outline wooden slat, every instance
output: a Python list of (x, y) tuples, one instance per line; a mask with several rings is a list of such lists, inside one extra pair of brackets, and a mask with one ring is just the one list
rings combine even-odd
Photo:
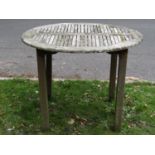
[(73, 38), (72, 43), (72, 47), (75, 47), (76, 45), (76, 35), (74, 35)]
[(95, 35), (96, 45), (98, 48), (100, 45), (99, 36), (97, 35)]
[(77, 35), (76, 38), (76, 47), (79, 47), (80, 43), (80, 35)]
[(54, 36), (55, 35), (51, 35), (51, 38), (49, 40), (49, 44), (52, 45), (53, 44)]

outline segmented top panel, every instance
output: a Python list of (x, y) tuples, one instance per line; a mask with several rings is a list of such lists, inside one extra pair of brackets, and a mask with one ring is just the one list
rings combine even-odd
[(121, 49), (125, 49), (129, 47), (134, 46), (138, 44), (142, 41), (143, 37), (139, 32), (125, 27), (122, 27), (110, 25), (85, 23), (63, 23), (59, 24), (47, 25), (44, 26), (36, 27), (25, 32), (22, 36), (22, 41), (27, 44), (33, 47), (49, 51), (66, 52), (78, 53), (101, 52), (116, 51)]

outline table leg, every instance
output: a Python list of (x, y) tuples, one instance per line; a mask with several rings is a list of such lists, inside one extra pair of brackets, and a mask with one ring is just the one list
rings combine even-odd
[(37, 56), (38, 72), (39, 85), (40, 91), (40, 105), (41, 115), (41, 119), (42, 125), (41, 125), (43, 129), (48, 129), (49, 127), (49, 115), (48, 106), (47, 91), (47, 86), (46, 71), (45, 56), (46, 56), (45, 52), (37, 49)]
[(116, 98), (115, 116), (115, 122), (114, 127), (115, 131), (119, 131), (121, 128), (122, 117), (123, 107), (124, 90), (125, 80), (126, 71), (127, 59), (128, 50), (125, 50), (118, 52), (119, 57), (118, 76), (117, 83)]
[(51, 99), (52, 91), (52, 54), (48, 53), (46, 55), (46, 71), (47, 81), (47, 85), (48, 99)]
[(109, 101), (110, 101), (114, 100), (115, 96), (115, 92), (116, 82), (116, 76), (117, 62), (117, 54), (115, 53), (110, 53), (111, 55), (111, 60), (110, 73), (109, 88)]

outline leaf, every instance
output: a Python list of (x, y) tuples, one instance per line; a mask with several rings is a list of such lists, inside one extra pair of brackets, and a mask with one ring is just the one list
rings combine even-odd
[(14, 125), (12, 128), (7, 128), (7, 132), (8, 130), (9, 132), (15, 129)]
[(81, 118), (77, 115), (75, 115), (76, 119), (77, 119)]
[(151, 118), (155, 116), (155, 113), (152, 113), (150, 117), (151, 117)]
[(71, 118), (68, 122), (68, 124), (73, 125), (75, 122), (75, 120)]

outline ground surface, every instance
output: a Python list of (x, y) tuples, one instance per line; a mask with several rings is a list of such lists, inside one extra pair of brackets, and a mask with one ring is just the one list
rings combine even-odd
[(61, 134), (99, 135), (106, 134), (136, 134), (140, 135), (149, 134), (155, 134), (155, 95), (155, 85), (148, 83), (135, 83), (127, 84), (125, 89), (124, 116), (121, 132), (116, 133), (111, 130), (110, 127), (113, 123), (114, 117), (114, 103), (108, 102), (108, 83), (99, 81), (54, 81), (53, 90), (53, 99), (49, 102), (50, 126), (50, 130), (45, 132), (40, 130), (40, 116), (38, 86), (38, 82), (36, 81), (13, 79), (15, 80), (8, 80), (0, 81), (0, 134), (56, 134), (60, 135)]
[[(36, 76), (37, 71), (36, 64), (36, 54), (34, 49), (25, 45), (21, 42), (20, 37), (24, 31), (38, 25), (54, 23), (63, 22), (95, 22), (108, 24), (123, 25), (138, 30), (144, 35), (144, 39), (143, 43), (139, 46), (130, 49), (129, 54), (129, 58), (127, 72), (127, 76), (138, 77), (147, 80), (155, 81), (155, 68), (154, 70), (155, 62), (154, 60), (155, 56), (155, 42), (154, 44), (155, 36), (154, 34), (155, 30), (155, 20), (0, 20), (0, 76), (15, 76), (19, 75), (32, 76)], [(53, 67), (54, 77), (58, 78), (75, 79), (100, 79), (107, 80), (109, 76), (109, 65), (110, 59), (109, 55), (105, 54), (78, 54), (74, 55), (70, 54), (56, 54), (53, 58)]]

